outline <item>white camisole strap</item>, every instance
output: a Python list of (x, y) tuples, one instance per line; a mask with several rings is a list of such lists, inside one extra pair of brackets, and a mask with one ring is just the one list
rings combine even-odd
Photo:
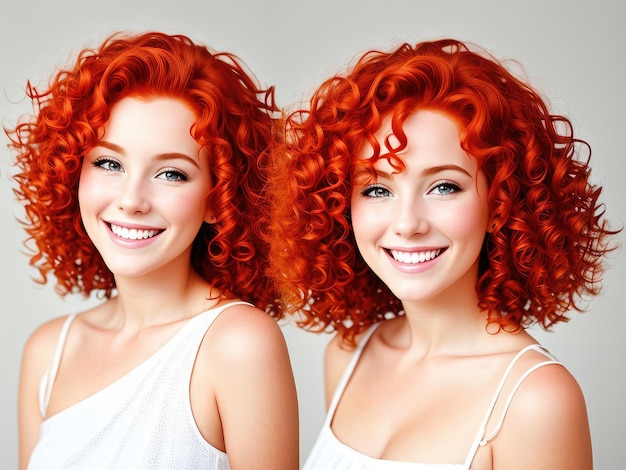
[(63, 325), (58, 338), (56, 349), (51, 368), (45, 372), (40, 383), (39, 392), (39, 405), (42, 418), (46, 418), (47, 409), (53, 387), (60, 363), (64, 347), (70, 327), (77, 314), (76, 312), (75, 314), (68, 315)]
[[(562, 365), (545, 348), (538, 344), (531, 344), (519, 351), (509, 364), (498, 386), (481, 424), (481, 426), (476, 436), (468, 454), (465, 464), (465, 468), (469, 468), (479, 447), (485, 445), (497, 435), (503, 423), (509, 407), (518, 389), (526, 378), (534, 371), (544, 366), (553, 364)], [(508, 397), (498, 421), (494, 429), (489, 435), (485, 436), (487, 423), (488, 423), (503, 388), (514, 366), (523, 355), (530, 350), (536, 351), (551, 359), (550, 360), (538, 363), (531, 367), (517, 380)]]
[(374, 332), (381, 323), (376, 323), (367, 330), (356, 347), (351, 359), (335, 389), (331, 402), (328, 409), (326, 420), (329, 426), (332, 421), (337, 406), (343, 394), (343, 392), (360, 358), (362, 352)]

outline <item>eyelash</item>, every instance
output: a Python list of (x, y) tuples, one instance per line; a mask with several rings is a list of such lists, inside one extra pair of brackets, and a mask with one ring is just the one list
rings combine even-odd
[[(122, 168), (121, 164), (117, 161), (113, 159), (109, 158), (98, 158), (91, 164), (95, 167), (97, 167), (102, 169), (106, 171), (118, 171)], [(111, 164), (115, 165), (119, 168), (118, 169), (114, 169), (106, 168), (105, 165), (107, 164)]]
[[(384, 197), (392, 193), (389, 190), (383, 186), (376, 184), (366, 186), (361, 192), (360, 195), (364, 197), (379, 198)], [(384, 195), (372, 195), (370, 194), (375, 191), (386, 191), (387, 194), (383, 196)]]
[(176, 179), (174, 179), (164, 178), (168, 181), (187, 181), (189, 180), (189, 176), (185, 173), (179, 170), (172, 169), (168, 169), (161, 172), (158, 176), (167, 174), (176, 176)]
[(441, 189), (442, 187), (446, 187), (452, 191), (439, 195), (446, 195), (462, 191), (461, 187), (454, 183), (447, 181), (446, 182), (442, 182), (435, 185), (431, 191), (435, 190), (436, 189)]
[[(122, 170), (122, 166), (117, 160), (110, 158), (103, 157), (95, 160), (92, 164), (95, 167), (103, 169), (105, 171), (116, 172)], [(168, 178), (167, 176), (164, 178), (168, 181), (188, 181), (189, 177), (186, 173), (180, 170), (176, 169), (168, 169), (160, 172), (157, 176), (165, 175), (175, 176), (175, 179)], [(113, 164), (116, 168), (114, 169), (106, 167)]]

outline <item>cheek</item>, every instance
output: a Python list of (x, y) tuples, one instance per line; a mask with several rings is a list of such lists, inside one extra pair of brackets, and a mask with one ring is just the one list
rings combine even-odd
[(107, 178), (97, 174), (95, 169), (89, 168), (82, 171), (80, 176), (78, 188), (78, 198), (79, 206), (99, 206), (103, 205), (111, 200), (113, 194), (117, 191), (116, 186), (116, 182), (114, 178)]
[(206, 209), (208, 190), (197, 188), (190, 191), (184, 191), (174, 196), (168, 194), (156, 195), (159, 199), (158, 207), (163, 211), (168, 213), (172, 217), (178, 220), (190, 220), (193, 218), (203, 217)]
[(90, 205), (95, 201), (102, 198), (102, 190), (97, 183), (97, 179), (91, 177), (92, 172), (87, 169), (83, 169), (80, 176), (78, 190), (78, 198), (79, 206), (81, 209)]
[(384, 217), (384, 209), (375, 207), (376, 205), (359, 203), (359, 201), (353, 201), (351, 208), (351, 223), (356, 242), (359, 248), (363, 248), (364, 242), (375, 239), (381, 235), (388, 223)]
[(357, 200), (353, 199), (351, 203), (350, 214), (350, 218), (351, 224), (355, 233), (355, 235), (359, 233), (363, 224), (363, 219), (367, 217), (367, 212), (363, 208), (361, 204)]
[(489, 220), (489, 215), (486, 203), (479, 201), (475, 201), (461, 207), (450, 216), (448, 221), (449, 227), (454, 227), (458, 235), (468, 238), (478, 238), (482, 239), (487, 231)]

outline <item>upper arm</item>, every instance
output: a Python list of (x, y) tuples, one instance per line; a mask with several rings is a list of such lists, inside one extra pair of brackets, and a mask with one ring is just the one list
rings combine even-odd
[(580, 387), (572, 375), (560, 365), (550, 365), (539, 368), (527, 377), (519, 389), (508, 412), (500, 433), (493, 442), (493, 450), (494, 468), (504, 468), (508, 470), (524, 469), (549, 470), (588, 470), (592, 468), (592, 454), (590, 433), (585, 401)]
[(284, 337), (276, 321), (262, 311), (248, 307), (238, 307), (219, 317), (219, 326), (212, 335), (211, 362), (216, 368), (215, 394), (223, 431), (225, 447), (232, 470), (259, 469), (295, 470), (299, 468), (299, 426), (297, 397), (293, 374)]
[(39, 430), (43, 419), (39, 407), (39, 389), (42, 377), (46, 369), (50, 367), (56, 345), (56, 341), (60, 328), (60, 320), (53, 320), (37, 329), (28, 339), (23, 350), (18, 393), (18, 431), (19, 453), (19, 469), (26, 468), (33, 449), (39, 437)]

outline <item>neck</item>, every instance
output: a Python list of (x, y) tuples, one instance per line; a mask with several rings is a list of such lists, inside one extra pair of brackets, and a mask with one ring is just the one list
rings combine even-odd
[(473, 295), (445, 295), (433, 300), (416, 302), (402, 302), (406, 314), (398, 320), (395, 337), (398, 341), (398, 346), (412, 350), (415, 355), (422, 357), (430, 355), (449, 354), (466, 354), (477, 349), (482, 342), (490, 336), (486, 329), (486, 314), (478, 306), (478, 297), (474, 292)]
[(191, 267), (186, 273), (178, 272), (176, 276), (167, 276), (157, 273), (136, 278), (116, 277), (117, 295), (115, 302), (115, 322), (120, 326), (140, 329), (145, 327), (174, 322), (184, 319), (206, 310), (217, 303), (217, 297), (219, 292), (197, 274)]

